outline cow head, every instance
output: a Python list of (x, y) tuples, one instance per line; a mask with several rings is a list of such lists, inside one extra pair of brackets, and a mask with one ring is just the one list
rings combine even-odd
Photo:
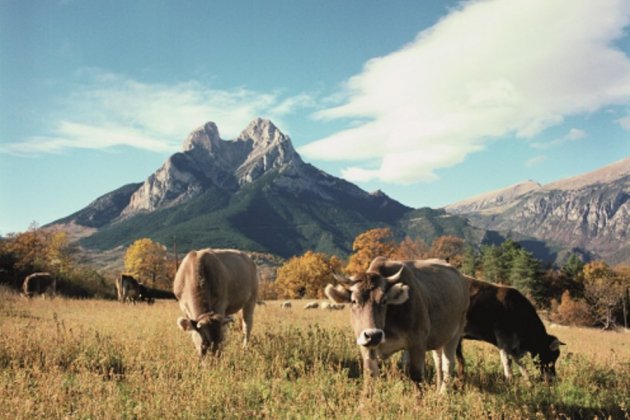
[(179, 328), (190, 333), (191, 338), (200, 357), (204, 357), (209, 348), (215, 354), (217, 353), (224, 336), (223, 327), (226, 323), (232, 322), (232, 318), (211, 312), (200, 315), (195, 321), (184, 317), (179, 317), (177, 321)]
[(325, 289), (325, 293), (328, 298), (336, 303), (349, 303), (351, 308), (351, 321), (355, 334), (357, 344), (369, 348), (375, 347), (385, 341), (385, 324), (388, 305), (401, 305), (409, 299), (409, 287), (399, 281), (404, 269), (404, 265), (397, 273), (390, 277), (384, 277), (380, 274), (375, 272), (368, 272), (360, 274), (351, 278), (335, 275), (340, 284), (335, 287), (329, 284)]
[(555, 363), (560, 354), (560, 346), (565, 344), (556, 337), (552, 335), (547, 335), (536, 360), (536, 364), (540, 367), (541, 373), (544, 380), (549, 380), (554, 378), (556, 374)]

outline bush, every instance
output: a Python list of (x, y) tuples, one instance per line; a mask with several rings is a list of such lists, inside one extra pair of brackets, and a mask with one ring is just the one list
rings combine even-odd
[(565, 290), (561, 297), (561, 301), (559, 305), (555, 299), (552, 302), (551, 320), (560, 324), (582, 326), (592, 326), (594, 323), (594, 319), (591, 313), (591, 309), (585, 300), (581, 299), (572, 299), (569, 291)]

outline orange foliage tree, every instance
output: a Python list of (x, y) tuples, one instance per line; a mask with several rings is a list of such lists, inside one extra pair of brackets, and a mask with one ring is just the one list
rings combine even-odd
[(12, 261), (14, 269), (20, 272), (47, 271), (57, 274), (63, 274), (68, 272), (73, 263), (72, 258), (72, 250), (67, 233), (63, 231), (39, 228), (37, 224), (33, 223), (26, 232), (8, 235), (0, 246), (0, 252), (4, 255), (9, 255)]
[(129, 246), (124, 257), (124, 261), (125, 271), (143, 282), (151, 281), (151, 285), (155, 288), (157, 282), (164, 287), (170, 287), (170, 276), (172, 269), (168, 264), (166, 247), (148, 238), (143, 238), (137, 240)]
[(437, 258), (444, 259), (452, 265), (457, 267), (461, 267), (464, 258), (465, 248), (465, 243), (463, 239), (455, 236), (441, 236), (436, 238), (432, 244), (429, 254), (432, 258)]
[(366, 270), (373, 259), (378, 256), (391, 257), (396, 249), (396, 245), (392, 240), (392, 231), (388, 228), (375, 228), (367, 231), (358, 235), (354, 240), (352, 248), (354, 252), (351, 256), (345, 270), (348, 274), (352, 275), (357, 274)]
[(429, 247), (422, 239), (418, 238), (414, 240), (407, 236), (400, 243), (394, 251), (391, 256), (391, 258), (399, 260), (413, 260), (425, 258), (429, 251)]
[(585, 265), (583, 269), (584, 283), (584, 296), (590, 304), (594, 312), (598, 322), (602, 324), (604, 329), (610, 329), (614, 326), (615, 320), (615, 311), (621, 308), (626, 293), (628, 289), (628, 278), (618, 274), (613, 270), (603, 261), (594, 261)]
[(275, 284), (276, 289), (283, 298), (320, 298), (324, 297), (323, 291), (326, 285), (334, 281), (333, 273), (339, 271), (342, 265), (341, 261), (335, 256), (330, 257), (325, 254), (311, 251), (307, 251), (304, 255), (291, 258), (278, 268)]

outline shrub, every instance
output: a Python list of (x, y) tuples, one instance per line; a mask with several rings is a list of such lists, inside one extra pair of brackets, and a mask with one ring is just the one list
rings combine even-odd
[(551, 319), (556, 323), (581, 326), (591, 326), (595, 323), (589, 306), (585, 300), (581, 299), (572, 299), (569, 291), (565, 290), (561, 297), (561, 301), (559, 305), (555, 299), (552, 303)]

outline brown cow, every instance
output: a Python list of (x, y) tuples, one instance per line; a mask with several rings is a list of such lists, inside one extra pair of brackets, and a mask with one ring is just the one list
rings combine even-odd
[(341, 284), (335, 287), (329, 284), (325, 290), (326, 295), (336, 303), (347, 302), (351, 304), (351, 321), (363, 359), (364, 371), (375, 377), (378, 373), (378, 358), (384, 359), (401, 350), (407, 350), (410, 358), (409, 375), (417, 384), (424, 379), (424, 360), (426, 350), (433, 350), (436, 367), (436, 383), (441, 393), (446, 391), (455, 359), (455, 351), (465, 325), (465, 316), (469, 301), (468, 283), (458, 271), (442, 260), (392, 261), (379, 257), (372, 261), (367, 271), (348, 279), (337, 276)]
[(130, 302), (135, 304), (138, 299), (140, 299), (141, 289), (140, 283), (132, 276), (127, 274), (121, 274), (116, 280), (116, 285), (118, 300), (124, 303), (126, 302)]
[(242, 310), (242, 323), (244, 334), (243, 346), (247, 346), (253, 323), (253, 315), (257, 300), (258, 282), (256, 265), (245, 253), (235, 250), (204, 249), (206, 250), (189, 252), (183, 260), (176, 274), (173, 289), (181, 310), (185, 316), (178, 318), (177, 323), (182, 330), (189, 332), (199, 355), (203, 357), (209, 349), (216, 355), (219, 351), (224, 334), (223, 325), (231, 319), (226, 316)]
[(40, 294), (49, 293), (54, 296), (56, 293), (56, 280), (49, 272), (37, 272), (31, 274), (26, 277), (23, 283), (23, 292), (25, 296), (30, 298), (35, 294)]
[[(470, 277), (466, 277), (469, 282), (470, 290), (470, 304), (467, 314), (467, 324), (465, 329), (464, 338), (479, 340), (490, 343), (498, 347), (506, 379), (511, 379), (511, 360), (514, 360), (524, 377), (529, 377), (520, 360), (528, 351), (539, 367), (542, 375), (546, 380), (556, 376), (555, 363), (560, 354), (559, 346), (564, 344), (557, 337), (547, 334), (545, 327), (529, 300), (517, 290), (511, 287), (501, 286), (478, 280)], [(464, 359), (460, 344), (457, 350), (457, 356), (462, 374), (464, 369)]]

